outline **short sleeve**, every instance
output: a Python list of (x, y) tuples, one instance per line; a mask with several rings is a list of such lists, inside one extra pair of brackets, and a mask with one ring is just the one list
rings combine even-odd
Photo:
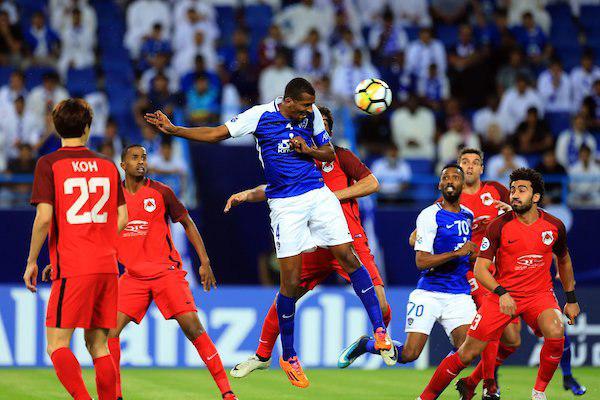
[(566, 229), (564, 225), (560, 220), (556, 219), (555, 224), (558, 229), (558, 236), (553, 246), (553, 252), (556, 256), (560, 258), (564, 257), (568, 250)]
[(165, 186), (165, 188), (162, 192), (168, 214), (173, 222), (178, 222), (182, 220), (188, 213), (187, 209), (175, 195), (171, 188)]
[(228, 128), (230, 136), (235, 138), (254, 133), (257, 127), (259, 121), (262, 115), (262, 110), (257, 105), (240, 114), (234, 117), (230, 120), (225, 123), (225, 126)]
[(341, 169), (347, 176), (356, 181), (358, 181), (372, 174), (370, 170), (364, 163), (363, 164), (360, 160), (354, 153), (347, 149), (341, 148), (336, 147), (336, 151)]
[(498, 182), (492, 181), (489, 183), (494, 187), (495, 187), (499, 194), (500, 198), (499, 200), (505, 203), (509, 204), (510, 202), (510, 193), (508, 189), (503, 185)]
[(504, 224), (501, 223), (502, 219), (499, 218), (488, 225), (483, 239), (480, 246), (478, 257), (493, 260), (500, 245), (501, 235), (501, 231)]
[(325, 129), (325, 126), (323, 122), (322, 116), (317, 106), (313, 104), (313, 140), (316, 146), (320, 147), (326, 144), (330, 143), (331, 139), (329, 135)]
[(51, 162), (46, 157), (42, 157), (37, 162), (34, 174), (34, 180), (30, 202), (32, 205), (36, 205), (40, 203), (46, 203), (54, 205), (55, 200), (54, 175)]
[(422, 211), (419, 215), (416, 222), (416, 238), (414, 250), (417, 251), (424, 251), (432, 254), (434, 253), (433, 246), (437, 231), (436, 212), (432, 212), (430, 208), (429, 208)]

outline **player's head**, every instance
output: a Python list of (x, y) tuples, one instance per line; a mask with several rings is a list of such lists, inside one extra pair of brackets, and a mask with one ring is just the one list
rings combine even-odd
[(147, 153), (145, 148), (139, 144), (132, 144), (123, 149), (121, 156), (121, 168), (125, 171), (126, 176), (136, 178), (141, 178), (145, 177), (147, 170)]
[(283, 101), (281, 105), (284, 109), (287, 117), (293, 120), (301, 120), (307, 117), (312, 111), (312, 107), (315, 101), (315, 91), (312, 85), (306, 79), (297, 77), (293, 79), (287, 84), (285, 88)]
[(510, 173), (510, 198), (512, 209), (519, 214), (523, 214), (530, 210), (535, 205), (539, 204), (542, 200), (544, 193), (544, 182), (541, 174), (538, 172), (530, 168), (519, 168)]
[(442, 169), (438, 188), (442, 193), (443, 199), (450, 203), (454, 203), (458, 201), (462, 192), (465, 177), (463, 169), (458, 164), (448, 164)]
[(324, 106), (318, 106), (318, 110), (319, 110), (322, 116), (323, 121), (326, 130), (330, 136), (333, 134), (333, 127), (334, 123), (333, 116), (331, 111), (328, 107)]
[(85, 143), (89, 136), (93, 115), (92, 107), (84, 100), (79, 98), (69, 98), (58, 103), (54, 108), (52, 112), (52, 118), (55, 129), (59, 136), (64, 139), (82, 138)]
[(478, 182), (484, 170), (483, 161), (483, 153), (481, 150), (473, 148), (464, 148), (459, 152), (458, 162), (459, 166), (463, 169), (465, 176), (465, 181), (468, 185), (472, 185)]

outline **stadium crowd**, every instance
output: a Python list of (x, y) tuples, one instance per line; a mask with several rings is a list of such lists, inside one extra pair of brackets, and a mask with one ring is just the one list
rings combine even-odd
[[(298, 0), (171, 0), (98, 1), (78, 0), (1, 0), (0, 13), (0, 171), (10, 174), (32, 174), (36, 158), (60, 146), (49, 117), (53, 104), (69, 96), (83, 96), (95, 109), (90, 146), (117, 161), (124, 144), (139, 141), (147, 147), (153, 172), (184, 178), (187, 173), (180, 144), (158, 135), (142, 118), (144, 112), (162, 109), (177, 122), (195, 126), (221, 124), (256, 103), (269, 101), (281, 94), (286, 83), (295, 76), (308, 77), (317, 89), (317, 102), (334, 110), (338, 143), (359, 148), (381, 182), (381, 201), (407, 201), (406, 191), (415, 175), (438, 172), (440, 166), (454, 159), (462, 147), (482, 148), (486, 155), (486, 177), (504, 182), (511, 169), (529, 165), (559, 179), (548, 183), (552, 202), (564, 201), (562, 177), (570, 177), (569, 201), (572, 206), (600, 206), (600, 173), (598, 145), (600, 126), (600, 31), (596, 22), (600, 16), (600, 2), (594, 0), (551, 1), (547, 0)], [(380, 116), (364, 116), (353, 105), (354, 88), (360, 80), (380, 76), (395, 93), (392, 109)], [(25, 201), (30, 189), (27, 181), (11, 180), (0, 191), (1, 205), (16, 205)], [(231, 144), (252, 145), (253, 141), (238, 139)]]

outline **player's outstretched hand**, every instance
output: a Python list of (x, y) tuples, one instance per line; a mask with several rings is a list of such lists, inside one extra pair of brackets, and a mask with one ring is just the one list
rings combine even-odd
[(565, 316), (569, 319), (568, 324), (570, 325), (574, 325), (576, 317), (578, 316), (580, 312), (580, 308), (578, 304), (579, 303), (566, 303), (565, 307), (564, 308), (564, 312)]
[(36, 262), (32, 262), (27, 264), (23, 277), (24, 282), (28, 290), (34, 293), (37, 291), (37, 283), (38, 267)]
[(512, 211), (512, 207), (508, 204), (499, 200), (495, 200), (494, 199), (493, 204), (497, 210), (498, 209), (504, 212), (507, 212)]
[(505, 314), (510, 316), (514, 316), (516, 313), (516, 304), (512, 297), (511, 297), (509, 293), (507, 293), (500, 296), (499, 301), (500, 308), (501, 312)]
[(199, 274), (201, 279), (201, 283), (205, 292), (209, 292), (213, 288), (217, 289), (216, 279), (212, 270), (210, 264), (202, 264), (199, 269)]
[(228, 199), (224, 209), (224, 213), (228, 213), (232, 207), (237, 206), (247, 201), (248, 195), (248, 194), (245, 190), (244, 192), (240, 192), (232, 195)]
[(52, 270), (52, 266), (53, 265), (49, 264), (43, 269), (42, 274), (42, 280), (43, 282), (47, 282), (50, 281), (50, 278)]
[(144, 117), (146, 121), (150, 124), (155, 126), (162, 132), (167, 134), (171, 134), (175, 132), (175, 125), (173, 125), (169, 119), (162, 111), (159, 110), (153, 113), (146, 113)]
[(312, 148), (308, 146), (306, 142), (303, 137), (299, 136), (294, 136), (290, 141), (291, 148), (295, 150), (297, 152), (301, 154), (308, 154), (312, 152)]

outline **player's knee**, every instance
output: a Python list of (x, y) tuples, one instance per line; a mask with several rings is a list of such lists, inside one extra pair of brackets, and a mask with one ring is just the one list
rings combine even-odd
[(109, 354), (107, 343), (94, 341), (92, 342), (86, 342), (86, 347), (89, 353), (92, 357), (93, 358), (97, 358)]
[(281, 281), (280, 286), (280, 291), (284, 296), (291, 297), (296, 297), (299, 289), (300, 281), (300, 276), (291, 276)]
[(547, 338), (560, 338), (564, 337), (564, 328), (562, 324), (554, 324), (551, 326), (546, 328), (544, 333), (544, 337)]
[(505, 336), (504, 336), (501, 341), (505, 346), (512, 347), (520, 347), (521, 343), (521, 338), (520, 334), (510, 334)]
[(465, 347), (466, 346), (461, 346), (457, 352), (460, 359), (463, 364), (468, 366), (469, 365), (474, 361), (477, 356), (479, 356), (479, 352), (474, 349), (470, 349)]
[(182, 327), (182, 329), (185, 335), (188, 339), (189, 340), (193, 342), (194, 341), (205, 333), (205, 331), (201, 324), (197, 325), (199, 326), (186, 327)]

